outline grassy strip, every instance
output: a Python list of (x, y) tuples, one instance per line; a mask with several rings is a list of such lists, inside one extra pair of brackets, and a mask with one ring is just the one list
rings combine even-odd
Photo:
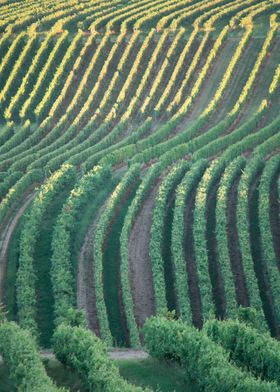
[[(143, 388), (147, 387), (164, 392), (198, 392), (198, 388), (193, 385), (187, 383), (183, 369), (175, 363), (160, 361), (152, 358), (141, 360), (116, 360), (115, 363), (118, 367), (121, 376), (130, 383)], [(68, 389), (72, 392), (89, 392), (85, 384), (74, 370), (66, 367), (56, 360), (44, 360), (46, 371), (49, 377), (54, 380), (57, 385)], [(1, 392), (15, 392), (12, 384), (8, 376), (8, 370), (5, 364), (0, 365), (0, 388)]]

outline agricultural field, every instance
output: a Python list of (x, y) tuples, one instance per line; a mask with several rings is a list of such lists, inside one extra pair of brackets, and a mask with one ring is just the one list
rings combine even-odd
[[(0, 305), (0, 378), (0, 391), (47, 392), (64, 391), (149, 391), (154, 390), (199, 392), (230, 391), (280, 391), (280, 355), (280, 78), (280, 0), (0, 0)], [(112, 361), (106, 354), (107, 348), (148, 351), (152, 358), (136, 361)], [(55, 371), (43, 366), (42, 357), (47, 353), (55, 354), (60, 364)]]

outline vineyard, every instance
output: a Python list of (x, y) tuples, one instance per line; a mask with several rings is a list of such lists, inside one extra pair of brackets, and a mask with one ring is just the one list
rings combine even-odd
[[(61, 391), (46, 374), (37, 350), (53, 349), (60, 361), (75, 369), (87, 381), (88, 391), (142, 391), (120, 377), (117, 369), (104, 354), (104, 347), (146, 348), (157, 358), (173, 357), (186, 367), (203, 391), (215, 392), (214, 373), (204, 374), (208, 348), (217, 357), (217, 379), (229, 378), (224, 391), (280, 391), (280, 374), (271, 368), (260, 369), (251, 356), (240, 358), (229, 336), (260, 342), (260, 351), (273, 362), (266, 347), (280, 351), (280, 241), (280, 0), (41, 0), (0, 0), (0, 301), (3, 305), (3, 322), (0, 314), (0, 353), (11, 368), (17, 391)], [(34, 359), (29, 370), (16, 372), (26, 355)], [(195, 346), (194, 341), (200, 341), (206, 352)], [(197, 355), (197, 369), (189, 360)], [(163, 321), (166, 315), (181, 321)], [(93, 359), (95, 354), (100, 359), (100, 366)], [(98, 377), (106, 379), (100, 387)]]

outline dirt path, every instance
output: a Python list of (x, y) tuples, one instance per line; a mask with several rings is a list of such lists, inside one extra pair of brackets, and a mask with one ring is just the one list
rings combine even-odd
[[(135, 350), (131, 349), (123, 350), (118, 349), (116, 350), (108, 350), (108, 354), (112, 360), (136, 360), (145, 359), (149, 357), (148, 353), (142, 350)], [(55, 355), (53, 352), (49, 351), (41, 351), (40, 354), (41, 359), (50, 360), (51, 360), (55, 359)], [(0, 365), (2, 364), (3, 360), (1, 356), (0, 357)]]
[(94, 217), (94, 222), (89, 228), (84, 239), (84, 242), (79, 255), (78, 262), (77, 296), (77, 304), (80, 309), (84, 309), (86, 314), (86, 318), (88, 323), (88, 327), (92, 330), (99, 336), (99, 327), (97, 311), (96, 306), (96, 299), (94, 279), (93, 245), (94, 234), (100, 217), (105, 207), (106, 203), (103, 207), (99, 209), (98, 215)]
[(152, 210), (154, 206), (158, 186), (155, 186), (143, 205), (143, 206), (135, 221), (130, 237), (129, 244), (129, 278), (131, 283), (133, 300), (134, 302), (134, 309), (136, 321), (139, 326), (142, 327), (146, 318), (154, 314), (155, 313), (154, 294), (152, 272), (149, 255), (149, 250), (150, 232), (152, 221)]
[(4, 285), (5, 275), (7, 260), (7, 253), (10, 241), (13, 233), (17, 225), (19, 220), (24, 213), (31, 202), (35, 196), (35, 192), (26, 197), (23, 204), (19, 210), (17, 211), (15, 215), (11, 217), (3, 231), (0, 238), (0, 303), (3, 302), (4, 290)]
[(148, 353), (144, 351), (138, 350), (134, 350), (130, 349), (132, 350), (114, 350), (110, 351), (109, 349), (108, 353), (111, 358), (115, 360), (125, 360), (140, 359), (144, 359), (148, 357)]

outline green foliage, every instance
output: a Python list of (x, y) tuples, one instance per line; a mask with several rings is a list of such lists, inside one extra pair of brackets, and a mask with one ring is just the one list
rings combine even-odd
[(121, 254), (121, 281), (123, 298), (128, 326), (130, 333), (130, 340), (132, 348), (140, 345), (138, 328), (137, 327), (134, 314), (132, 294), (128, 275), (129, 267), (129, 261), (128, 248), (129, 238), (134, 222), (139, 211), (151, 188), (155, 183), (159, 177), (176, 158), (172, 155), (160, 161), (148, 170), (145, 174), (133, 200), (129, 207), (123, 226), (120, 238), (121, 248), (120, 250)]
[[(275, 253), (274, 248), (271, 225), (270, 218), (270, 198), (271, 186), (276, 179), (280, 168), (280, 155), (276, 155), (267, 161), (263, 172), (261, 176), (259, 188), (259, 199), (258, 210), (259, 224), (261, 236), (261, 241), (262, 259), (266, 262), (269, 283), (271, 288), (278, 326), (280, 321), (280, 292), (279, 271), (277, 267), (277, 257)], [(270, 145), (274, 144), (274, 140), (272, 143), (268, 141)]]
[(1, 304), (0, 305), (0, 326), (5, 320), (6, 322), (6, 314), (4, 306)]
[[(238, 236), (242, 258), (244, 272), (246, 281), (246, 285), (249, 296), (250, 306), (255, 307), (260, 313), (262, 310), (262, 303), (260, 295), (260, 289), (257, 281), (257, 277), (255, 271), (253, 259), (251, 251), (250, 234), (249, 209), (249, 198), (250, 190), (257, 175), (262, 169), (264, 164), (261, 158), (258, 156), (249, 161), (241, 177), (238, 188), (237, 213), (237, 222)], [(266, 328), (266, 322), (263, 315), (263, 328)]]
[(5, 125), (6, 126), (1, 126), (0, 131), (0, 141), (1, 147), (0, 147), (2, 150), (2, 145), (4, 145), (9, 139), (13, 134), (14, 136), (14, 123), (12, 122), (10, 122)]
[(4, 180), (0, 185), (0, 198), (4, 198), (9, 191), (10, 188), (19, 180), (20, 180), (23, 174), (21, 171), (16, 171), (12, 173), (11, 174), (7, 176), (6, 175)]
[(216, 228), (217, 250), (223, 277), (226, 296), (226, 314), (228, 318), (236, 317), (238, 312), (236, 290), (234, 283), (234, 277), (231, 268), (231, 264), (228, 245), (227, 220), (227, 213), (229, 197), (235, 180), (237, 179), (245, 165), (246, 161), (244, 157), (238, 157), (227, 166), (221, 178), (217, 192), (217, 203), (215, 211), (216, 217)]
[(30, 119), (33, 118), (33, 111), (41, 98), (45, 89), (47, 80), (51, 77), (53, 68), (55, 63), (59, 58), (67, 45), (68, 32), (66, 30), (59, 38), (56, 43), (53, 50), (47, 60), (37, 79), (36, 83), (33, 89), (28, 98), (24, 103), (19, 112), (20, 119), (24, 120), (28, 118)]
[[(195, 163), (185, 175), (176, 190), (176, 195), (174, 213), (172, 228), (172, 242), (171, 247), (175, 276), (175, 287), (180, 315), (183, 320), (191, 322), (192, 319), (190, 303), (187, 271), (186, 266), (184, 246), (185, 212), (186, 204), (190, 196), (201, 177), (207, 166), (207, 162), (203, 160)], [(199, 287), (202, 291), (207, 290), (206, 286)], [(199, 273), (202, 279), (203, 276), (201, 269)]]
[(120, 377), (118, 369), (109, 358), (107, 353), (105, 344), (90, 331), (84, 328), (67, 326), (62, 324), (57, 329), (54, 335), (54, 350), (57, 357), (62, 363), (66, 364), (76, 370), (79, 375), (84, 379), (90, 391), (111, 392), (130, 392), (137, 391), (139, 392), (143, 389), (128, 384), (125, 380)]
[(133, 165), (130, 169), (118, 185), (117, 185), (108, 201), (104, 212), (100, 218), (95, 232), (94, 241), (94, 257), (95, 285), (97, 308), (101, 337), (106, 340), (106, 337), (109, 332), (109, 327), (107, 310), (105, 305), (103, 287), (104, 283), (103, 276), (103, 267), (104, 245), (108, 231), (117, 208), (119, 208), (123, 198), (125, 197), (130, 188), (139, 176), (140, 172), (140, 165)]
[(14, 92), (18, 90), (22, 72), (24, 72), (23, 70), (30, 65), (30, 58), (32, 58), (34, 54), (35, 50), (38, 45), (38, 41), (36, 36), (30, 35), (28, 37), (26, 45), (23, 48), (7, 79), (4, 87), (1, 91), (0, 96), (0, 106), (3, 108), (7, 106), (7, 102), (10, 100), (11, 96)]
[(256, 308), (252, 307), (239, 307), (238, 310), (237, 314), (237, 318), (240, 322), (245, 324), (252, 328), (256, 329), (260, 332), (266, 332), (266, 328), (264, 327), (263, 316), (263, 311), (261, 310), (257, 310)]
[(18, 115), (19, 110), (23, 103), (25, 95), (26, 94), (31, 92), (35, 82), (35, 78), (38, 74), (43, 66), (43, 64), (47, 59), (49, 54), (53, 47), (53, 40), (54, 32), (50, 31), (45, 38), (41, 43), (39, 48), (32, 60), (31, 66), (29, 67), (28, 71), (22, 80), (20, 85), (16, 93), (11, 99), (8, 106), (4, 112), (4, 116), (6, 120), (10, 120), (14, 117), (14, 120), (18, 120), (19, 116)]
[(1, 157), (1, 161), (3, 161), (8, 158), (9, 158), (10, 154), (11, 149), (12, 150), (25, 141), (25, 140), (29, 135), (30, 137), (31, 129), (31, 125), (29, 120), (27, 120), (20, 129), (16, 132), (14, 132), (13, 136), (2, 145), (1, 145), (0, 149)]
[(280, 357), (280, 343), (268, 335), (237, 321), (224, 321), (212, 320), (207, 322), (203, 328), (209, 337), (215, 342), (222, 345), (226, 351), (230, 352), (230, 358), (240, 367), (251, 372), (257, 377), (271, 381), (275, 381), (280, 385), (280, 371), (279, 367)]
[(27, 35), (26, 33), (22, 31), (21, 33), (16, 36), (16, 37), (10, 45), (9, 49), (1, 62), (0, 67), (0, 85), (1, 91), (5, 85), (7, 79), (13, 64), (17, 59), (24, 45)]
[(3, 322), (0, 326), (0, 353), (3, 357), (4, 362), (7, 366), (16, 391), (23, 392), (62, 392), (62, 389), (57, 388), (48, 376), (42, 363), (34, 339), (29, 332), (21, 329), (13, 322)]
[(36, 314), (36, 299), (34, 263), (34, 249), (38, 235), (40, 226), (44, 215), (56, 196), (63, 188), (67, 184), (73, 182), (76, 175), (75, 169), (69, 165), (64, 165), (61, 169), (53, 174), (46, 183), (42, 185), (32, 204), (31, 208), (24, 224), (20, 240), (20, 249), (19, 266), (17, 274), (17, 294), (18, 314), (20, 325), (25, 328), (30, 330), (33, 334), (37, 335)]
[(166, 176), (159, 188), (158, 194), (157, 194), (153, 211), (153, 219), (151, 229), (151, 238), (149, 246), (149, 253), (152, 267), (155, 296), (156, 310), (157, 314), (161, 314), (162, 312), (166, 312), (167, 306), (166, 292), (165, 288), (164, 273), (164, 263), (162, 253), (164, 222), (168, 199), (173, 189), (181, 178), (190, 165), (186, 161), (181, 161), (174, 165), (174, 166)]
[(184, 371), (177, 363), (172, 363), (169, 361), (162, 361), (150, 357), (146, 359), (136, 360), (116, 360), (121, 376), (123, 377), (129, 382), (144, 387), (148, 387), (155, 391), (168, 392), (198, 392), (198, 389), (192, 384), (186, 382)]
[[(69, 312), (72, 314), (70, 318), (76, 318), (74, 310), (68, 310), (75, 306), (74, 283), (75, 276), (74, 267), (71, 262), (71, 236), (77, 224), (76, 222), (80, 212), (92, 197), (103, 185), (106, 180), (110, 177), (111, 173), (110, 168), (97, 166), (85, 175), (79, 180), (65, 203), (59, 216), (53, 232), (52, 251), (53, 251), (51, 276), (55, 302), (55, 315), (57, 324), (63, 321), (67, 321), (69, 317)], [(108, 333), (108, 343), (112, 342)], [(77, 316), (80, 321), (80, 315), (77, 315)]]
[(195, 256), (198, 274), (199, 285), (200, 289), (203, 314), (203, 318), (206, 320), (215, 316), (215, 308), (212, 288), (213, 284), (211, 281), (209, 264), (209, 259), (206, 234), (207, 236), (207, 224), (206, 219), (207, 199), (213, 185), (219, 178), (224, 168), (224, 161), (217, 159), (219, 160), (213, 160), (209, 166), (205, 171), (200, 182), (196, 190), (194, 216), (193, 233), (194, 241)]
[(172, 359), (180, 362), (186, 373), (187, 378), (192, 380), (198, 384), (200, 389), (206, 392), (220, 391), (225, 392), (268, 391), (275, 392), (280, 390), (276, 383), (272, 382), (263, 382), (252, 377), (249, 373), (243, 372), (232, 364), (229, 360), (229, 354), (220, 346), (215, 343), (204, 333), (195, 329), (196, 328), (187, 325), (181, 321), (167, 320), (161, 317), (155, 317), (148, 320), (144, 327), (145, 342), (150, 354), (158, 358)]
[[(5, 243), (6, 233), (13, 230), (21, 213), (19, 203), (33, 197), (34, 185), (43, 183), (25, 219), (20, 238), (19, 267), (15, 256), (11, 275), (17, 275), (17, 302), (19, 323), (37, 337), (39, 332), (36, 324), (42, 288), (47, 286), (45, 297), (53, 290), (57, 331), (55, 344), (62, 360), (77, 369), (92, 390), (138, 390), (124, 382), (105, 355), (104, 346), (86, 328), (85, 313), (77, 309), (76, 290), (78, 242), (84, 237), (82, 229), (76, 242), (81, 220), (90, 205), (96, 211), (108, 194), (104, 190), (111, 175), (111, 165), (115, 166), (116, 178), (124, 169), (124, 164), (128, 164), (129, 170), (112, 194), (99, 218), (93, 238), (94, 286), (99, 332), (107, 345), (113, 345), (110, 317), (126, 321), (127, 339), (133, 347), (139, 347), (141, 332), (137, 323), (129, 270), (129, 242), (134, 223), (150, 191), (161, 183), (152, 215), (149, 250), (156, 314), (165, 314), (167, 307), (166, 283), (169, 272), (175, 280), (173, 303), (184, 322), (192, 323), (191, 297), (202, 304), (202, 321), (214, 317), (215, 307), (218, 315), (246, 320), (247, 325), (256, 325), (260, 331), (267, 330), (263, 308), (268, 316), (275, 310), (279, 321), (279, 304), (280, 289), (273, 230), (270, 220), (271, 188), (279, 173), (279, 156), (265, 163), (270, 155), (278, 152), (280, 143), (278, 101), (280, 69), (272, 49), (277, 48), (278, 15), (279, 1), (240, 0), (233, 2), (226, 0), (197, 1), (119, 0), (114, 1), (78, 0), (13, 1), (0, 0), (0, 199), (1, 246)], [(177, 359), (186, 373), (203, 391), (278, 391), (277, 385), (262, 383), (229, 363), (230, 355), (200, 332), (176, 320), (152, 319), (145, 327), (148, 346), (155, 355)], [(234, 275), (229, 254), (227, 215), (231, 188), (244, 168), (238, 190), (237, 221), (238, 238), (242, 259), (245, 285), (252, 308), (238, 308)], [(54, 199), (65, 193), (65, 182), (74, 183), (76, 169), (81, 174), (60, 213), (52, 233), (51, 286), (47, 278), (40, 287), (43, 272), (36, 274), (35, 265), (42, 262), (44, 257), (35, 258), (45, 214), (52, 213), (49, 233), (56, 216), (52, 208)], [(249, 330), (257, 345), (246, 335), (241, 345), (246, 364), (252, 373), (280, 382), (272, 363), (279, 361), (268, 338)], [(29, 347), (27, 335), (22, 333), (19, 353), (13, 348), (18, 374), (24, 369), (29, 385), (21, 391), (50, 390), (54, 388), (46, 378), (44, 387), (33, 385), (31, 371), (26, 366), (24, 343)], [(250, 197), (262, 168), (265, 167), (260, 184), (256, 220), (260, 225), (259, 235), (252, 234)], [(198, 287), (189, 286), (187, 245), (191, 245), (191, 267), (197, 270)], [(194, 223), (191, 228), (185, 226), (185, 214), (191, 197), (195, 197)], [(106, 253), (107, 234), (117, 243), (117, 252)], [(115, 256), (117, 272), (112, 290), (107, 290), (116, 269), (106, 270)], [(110, 312), (107, 299), (115, 293), (116, 313)], [(260, 239), (260, 267), (252, 238)], [(171, 250), (169, 223), (167, 232), (163, 224), (173, 215)], [(0, 321), (13, 337), (12, 326), (4, 321), (0, 310)], [(40, 381), (44, 376), (36, 361), (34, 373)], [(175, 210), (168, 204), (176, 186)], [(120, 218), (115, 231), (111, 229), (117, 214)], [(248, 69), (240, 78), (239, 63)], [(224, 298), (212, 297), (216, 291), (224, 292)], [(11, 242), (7, 253), (18, 253)], [(265, 301), (269, 297), (271, 312), (266, 310)], [(216, 282), (212, 270), (221, 270)], [(119, 215), (124, 198), (128, 202)], [(223, 72), (210, 73), (215, 66)], [(219, 299), (226, 308), (219, 311)], [(267, 280), (267, 293), (261, 291)], [(216, 195), (216, 186), (221, 177), (221, 182)], [(263, 274), (265, 283), (257, 280)], [(251, 349), (249, 359), (244, 354)], [(222, 59), (226, 52), (231, 58)], [(259, 30), (266, 36), (258, 37)], [(141, 168), (138, 163), (149, 163)], [(262, 354), (261, 364), (256, 362)]]
[(82, 36), (80, 31), (74, 38), (68, 48), (66, 52), (64, 57), (60, 63), (60, 65), (56, 71), (54, 77), (49, 85), (43, 98), (34, 110), (35, 116), (36, 114), (36, 119), (42, 121), (47, 115), (50, 108), (52, 102), (57, 96), (60, 91), (62, 82), (65, 78), (71, 69), (76, 56), (76, 51), (79, 47)]

